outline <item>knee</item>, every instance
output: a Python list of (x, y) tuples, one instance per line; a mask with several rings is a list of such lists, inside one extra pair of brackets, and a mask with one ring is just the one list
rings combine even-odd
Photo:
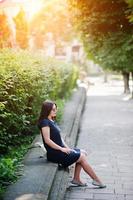
[(85, 154), (81, 153), (80, 157), (79, 158), (78, 162), (81, 163), (86, 161), (86, 157)]
[(81, 156), (82, 160), (86, 160), (86, 156), (85, 153), (81, 153)]
[(85, 155), (86, 156), (87, 156), (87, 152), (83, 149), (81, 149), (81, 153)]

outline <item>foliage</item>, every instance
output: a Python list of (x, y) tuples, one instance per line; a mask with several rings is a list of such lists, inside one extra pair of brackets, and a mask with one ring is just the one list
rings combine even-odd
[(11, 46), (10, 35), (11, 37), (11, 30), (10, 30), (8, 22), (7, 17), (4, 13), (0, 13), (0, 48), (9, 47)]
[(22, 160), (24, 156), (28, 149), (29, 145), (33, 138), (34, 137), (30, 137), (30, 139), (28, 138), (23, 145), (21, 145), (17, 148), (11, 150), (6, 156), (2, 156), (0, 159), (0, 192), (0, 198), (2, 198), (2, 196), (4, 193), (7, 186), (13, 182), (16, 181), (19, 176), (22, 175), (23, 167)]
[[(90, 47), (91, 45), (87, 48), (91, 49), (91, 54), (88, 53), (88, 56), (94, 56), (93, 59), (98, 63), (105, 69), (107, 69), (120, 72), (132, 72), (133, 70), (133, 48), (132, 41), (133, 43), (133, 38), (130, 34), (122, 33), (117, 33), (113, 34), (110, 34), (110, 36), (104, 38), (104, 41), (101, 47), (100, 44), (100, 40), (98, 44), (98, 40), (99, 39), (94, 38), (92, 39), (94, 40), (89, 43), (93, 45), (92, 50)], [(96, 48), (94, 48), (94, 44), (92, 44), (94, 41), (95, 45)], [(97, 40), (96, 43), (95, 40), (96, 40)]]
[[(5, 155), (0, 158), (0, 178), (1, 182), (0, 183), (0, 199), (4, 197), (1, 196), (3, 196), (7, 186), (18, 179), (23, 173), (23, 159), (25, 154), (31, 146), (31, 142), (33, 141), (34, 137), (34, 135), (29, 136), (31, 137), (24, 136), (23, 139), (22, 144), (18, 147), (12, 147), (9, 153), (5, 156)], [(58, 99), (56, 103), (57, 103), (58, 107), (58, 112), (57, 119), (56, 119), (58, 122), (59, 123), (62, 117), (64, 104), (65, 103), (65, 99)], [(34, 132), (39, 132), (35, 129), (34, 127)]]
[(25, 49), (28, 47), (28, 23), (26, 17), (26, 15), (23, 9), (21, 8), (19, 12), (15, 18), (14, 16), (14, 20), (16, 27), (16, 42), (20, 48)]
[(125, 2), (127, 2), (129, 9), (128, 7), (127, 14), (128, 18), (131, 23), (133, 23), (133, 0), (125, 0)]
[(82, 40), (89, 58), (93, 59), (94, 61), (98, 63), (105, 68), (109, 69), (123, 72), (124, 71), (129, 72), (133, 70), (132, 61), (133, 53), (132, 48), (133, 50), (133, 39), (132, 35), (133, 31), (133, 26), (129, 23), (127, 14), (126, 13), (128, 7), (124, 0), (111, 1), (105, 0), (100, 1), (96, 0), (95, 1), (91, 0), (90, 1), (84, 0), (77, 1), (73, 0), (74, 1), (69, 1), (72, 8), (71, 8), (74, 14), (73, 20), (79, 32), (80, 30)]
[(64, 63), (53, 59), (47, 58), (44, 59), (24, 51), (2, 50), (0, 53), (0, 66), (1, 70), (0, 79), (0, 122), (0, 150), (3, 154), (9, 151), (12, 146), (16, 146), (20, 145), (23, 141), (26, 134), (28, 136), (32, 134), (31, 127), (35, 125), (40, 109), (40, 106), (44, 100), (49, 99), (55, 100), (63, 98), (70, 93), (75, 84), (78, 72), (77, 68), (73, 65)]

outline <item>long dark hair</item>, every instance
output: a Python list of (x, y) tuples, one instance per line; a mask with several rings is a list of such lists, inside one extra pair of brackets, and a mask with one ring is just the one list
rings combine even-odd
[(54, 104), (56, 107), (57, 108), (56, 102), (55, 104), (53, 101), (47, 101), (49, 100), (43, 102), (40, 114), (38, 121), (38, 125), (43, 119), (47, 119), (49, 114), (50, 114), (51, 111), (53, 107)]

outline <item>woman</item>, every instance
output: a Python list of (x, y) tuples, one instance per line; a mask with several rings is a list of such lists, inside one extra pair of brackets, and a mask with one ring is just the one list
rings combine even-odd
[(88, 164), (85, 152), (81, 150), (76, 148), (72, 149), (67, 146), (61, 137), (59, 128), (55, 122), (54, 119), (56, 118), (57, 106), (54, 102), (49, 101), (45, 101), (42, 105), (42, 110), (41, 108), (40, 116), (38, 121), (38, 125), (42, 136), (43, 142), (47, 152), (47, 160), (56, 163), (60, 164), (64, 167), (67, 167), (75, 163), (75, 167), (74, 176), (72, 181), (72, 185), (73, 184), (77, 186), (87, 186), (87, 184), (82, 182), (80, 178), (80, 174), (82, 167), (84, 170), (93, 180), (92, 184), (99, 187), (100, 188), (105, 188), (106, 186), (102, 183), (93, 170), (89, 164)]

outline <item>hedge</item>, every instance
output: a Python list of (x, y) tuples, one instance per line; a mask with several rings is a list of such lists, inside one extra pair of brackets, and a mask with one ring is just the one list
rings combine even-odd
[(78, 70), (76, 66), (66, 63), (50, 58), (43, 58), (27, 51), (18, 50), (18, 51), (13, 50), (9, 49), (5, 49), (0, 51), (0, 109), (0, 152), (3, 154), (8, 153), (12, 146), (18, 146), (23, 140), (25, 135), (31, 134), (31, 127), (36, 124), (36, 120), (39, 114), (40, 106), (44, 100), (48, 99), (57, 100), (62, 98), (67, 95), (71, 92), (75, 85), (78, 74)]

